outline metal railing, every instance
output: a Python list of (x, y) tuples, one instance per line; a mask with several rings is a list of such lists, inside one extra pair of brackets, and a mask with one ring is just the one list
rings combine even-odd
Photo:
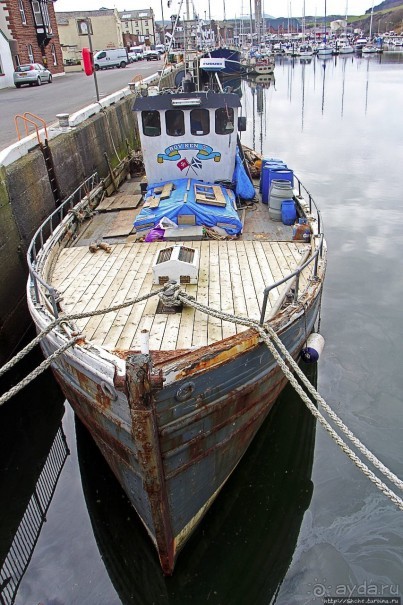
[(299, 279), (302, 272), (306, 267), (312, 263), (314, 263), (313, 277), (315, 280), (317, 274), (319, 255), (322, 255), (324, 236), (322, 232), (319, 237), (319, 244), (312, 255), (310, 256), (308, 260), (298, 267), (295, 271), (278, 281), (268, 286), (264, 290), (264, 294), (260, 321), (260, 325), (264, 325), (268, 298), (271, 291), (285, 283), (290, 281), (289, 288), (291, 288), (293, 284), (291, 280), (295, 280), (294, 292), (293, 297), (295, 303), (297, 301), (299, 292)]
[(296, 270), (275, 283), (265, 287), (263, 295), (263, 301), (260, 319), (260, 325), (264, 324), (266, 313), (268, 300), (270, 292), (285, 283), (289, 282), (288, 292), (294, 284), (293, 300), (294, 304), (298, 300), (300, 275), (309, 265), (313, 263), (313, 271), (312, 278), (316, 279), (318, 275), (318, 267), (319, 257), (322, 257), (324, 240), (323, 225), (321, 214), (312, 196), (302, 183), (298, 177), (294, 173), (294, 179), (297, 183), (298, 194), (298, 198), (306, 200), (309, 208), (309, 212), (316, 221), (316, 232), (313, 236), (316, 243), (316, 247), (307, 260), (300, 265)]
[(43, 525), (46, 520), (46, 515), (55, 491), (57, 483), (66, 460), (70, 452), (62, 426), (60, 426), (41, 472), (9, 550), (0, 569), (0, 605), (11, 605), (15, 602), (15, 598), (22, 579), (30, 562)]
[[(40, 303), (39, 283), (44, 288), (51, 303), (55, 319), (59, 314), (57, 304), (57, 291), (42, 278), (37, 270), (39, 261), (44, 264), (49, 248), (45, 251), (45, 243), (49, 236), (54, 236), (58, 227), (62, 221), (73, 208), (87, 196), (99, 181), (98, 173), (93, 173), (90, 177), (85, 180), (42, 224), (36, 232), (29, 246), (27, 253), (27, 260), (29, 272), (34, 290), (36, 303)], [(74, 220), (73, 214), (70, 221)]]
[(28, 124), (33, 125), (35, 129), (38, 141), (40, 144), (40, 134), (37, 122), (41, 122), (40, 123), (43, 127), (45, 135), (45, 140), (48, 140), (48, 136), (47, 125), (45, 121), (37, 115), (30, 112), (25, 112), (23, 115), (17, 114), (14, 119), (18, 138), (18, 140), (21, 140), (21, 136), (18, 125), (18, 120), (20, 119), (24, 122), (26, 137), (29, 133)]

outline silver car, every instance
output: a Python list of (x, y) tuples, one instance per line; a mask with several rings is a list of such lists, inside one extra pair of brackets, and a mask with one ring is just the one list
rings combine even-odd
[(52, 76), (51, 72), (42, 65), (38, 63), (32, 63), (28, 64), (19, 65), (14, 72), (13, 76), (14, 84), (18, 88), (25, 84), (34, 85), (40, 86), (43, 82), (52, 83)]

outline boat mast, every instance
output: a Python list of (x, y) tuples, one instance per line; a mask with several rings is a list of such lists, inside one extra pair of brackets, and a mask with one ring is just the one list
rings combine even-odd
[(371, 43), (372, 37), (372, 32), (373, 16), (374, 0), (372, 2), (372, 4), (370, 20), (369, 40), (370, 44)]
[(261, 37), (262, 23), (261, 25), (262, 19), (262, 11), (261, 0), (255, 0), (255, 26), (257, 37), (257, 43), (260, 48)]
[(249, 0), (250, 8), (250, 43), (252, 47), (253, 45), (253, 29), (252, 12), (252, 0)]

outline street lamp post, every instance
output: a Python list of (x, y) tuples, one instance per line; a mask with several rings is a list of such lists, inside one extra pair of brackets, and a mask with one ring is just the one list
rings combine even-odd
[[(87, 18), (87, 27), (88, 37), (89, 47), (91, 55), (92, 58), (93, 56), (93, 49), (91, 35), (91, 24), (89, 18)], [(95, 67), (94, 66), (93, 71), (94, 81), (96, 93), (97, 103), (100, 99), (98, 85)]]

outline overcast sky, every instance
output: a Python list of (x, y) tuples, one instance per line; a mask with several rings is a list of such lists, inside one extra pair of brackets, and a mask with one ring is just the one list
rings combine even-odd
[[(171, 0), (169, 8), (167, 0), (85, 0), (57, 0), (55, 7), (56, 11), (96, 10), (102, 7), (111, 8), (115, 7), (120, 11), (130, 11), (130, 9), (153, 8), (157, 20), (161, 20), (163, 11), (165, 21), (170, 21), (170, 15), (177, 14), (179, 10), (181, 15), (186, 15), (186, 0), (182, 0), (182, 7), (179, 0)], [(243, 16), (249, 17), (250, 11), (250, 2), (254, 7), (254, 0), (193, 0), (188, 0), (191, 19), (193, 15), (193, 4), (200, 17), (208, 19), (210, 13), (212, 19), (224, 19), (224, 6), (226, 19)], [(263, 13), (276, 17), (302, 17), (304, 0), (262, 0)], [(345, 14), (347, 6), (349, 15), (361, 15), (372, 6), (371, 0), (327, 0), (327, 14)], [(305, 0), (305, 15), (324, 15), (325, 0)], [(379, 4), (380, 0), (375, 4)]]

